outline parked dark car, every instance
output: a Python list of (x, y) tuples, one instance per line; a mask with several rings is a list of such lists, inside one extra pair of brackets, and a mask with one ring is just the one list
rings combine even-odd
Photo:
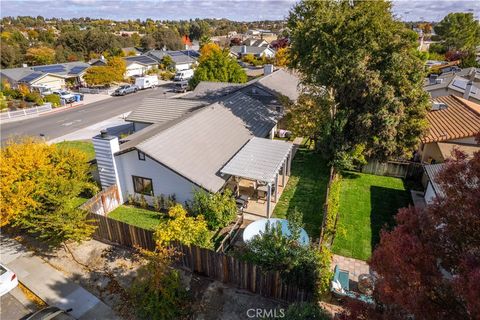
[(71, 309), (65, 311), (59, 308), (52, 306), (39, 310), (26, 319), (27, 320), (77, 320), (69, 314), (67, 313), (71, 311)]
[(117, 96), (123, 96), (127, 94), (133, 93), (138, 91), (138, 87), (134, 85), (122, 85), (114, 91), (112, 95)]
[(179, 81), (174, 83), (174, 92), (186, 92), (188, 89), (188, 81)]

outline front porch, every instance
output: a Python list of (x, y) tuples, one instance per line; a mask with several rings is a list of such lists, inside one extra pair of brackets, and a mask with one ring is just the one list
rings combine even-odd
[(244, 214), (244, 219), (253, 221), (263, 218), (270, 218), (277, 203), (287, 183), (291, 168), (291, 163), (293, 155), (293, 144), (285, 141), (264, 139), (260, 138), (252, 138), (225, 166), (220, 173), (230, 175), (226, 186), (234, 191), (239, 206)]

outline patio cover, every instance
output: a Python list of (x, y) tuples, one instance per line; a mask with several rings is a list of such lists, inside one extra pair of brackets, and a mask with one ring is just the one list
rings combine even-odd
[(253, 180), (261, 181), (267, 183), (274, 183), (277, 174), (290, 153), (294, 143), (277, 140), (272, 140), (264, 138), (252, 137), (243, 147), (221, 170), (221, 173)]

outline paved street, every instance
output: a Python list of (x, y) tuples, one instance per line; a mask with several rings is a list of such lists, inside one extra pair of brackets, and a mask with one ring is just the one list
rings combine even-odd
[(165, 85), (154, 89), (149, 89), (125, 96), (121, 97), (115, 97), (83, 106), (76, 107), (69, 110), (44, 115), (37, 117), (15, 122), (1, 124), (1, 139), (2, 143), (11, 136), (22, 135), (39, 136), (43, 134), (47, 140), (57, 138), (94, 124), (119, 115), (131, 111), (137, 107), (142, 99), (148, 97), (163, 97), (167, 98), (176, 95), (170, 89), (169, 85)]

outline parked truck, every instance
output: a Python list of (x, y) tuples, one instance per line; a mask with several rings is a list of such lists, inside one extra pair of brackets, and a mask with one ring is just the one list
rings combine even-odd
[(186, 70), (182, 70), (177, 72), (174, 77), (174, 81), (184, 81), (188, 80), (192, 78), (194, 74), (194, 72), (192, 69), (188, 69)]
[(157, 76), (155, 75), (149, 75), (151, 76), (138, 77), (135, 81), (135, 85), (138, 89), (142, 90), (143, 89), (151, 88), (155, 87), (159, 85), (159, 81)]

